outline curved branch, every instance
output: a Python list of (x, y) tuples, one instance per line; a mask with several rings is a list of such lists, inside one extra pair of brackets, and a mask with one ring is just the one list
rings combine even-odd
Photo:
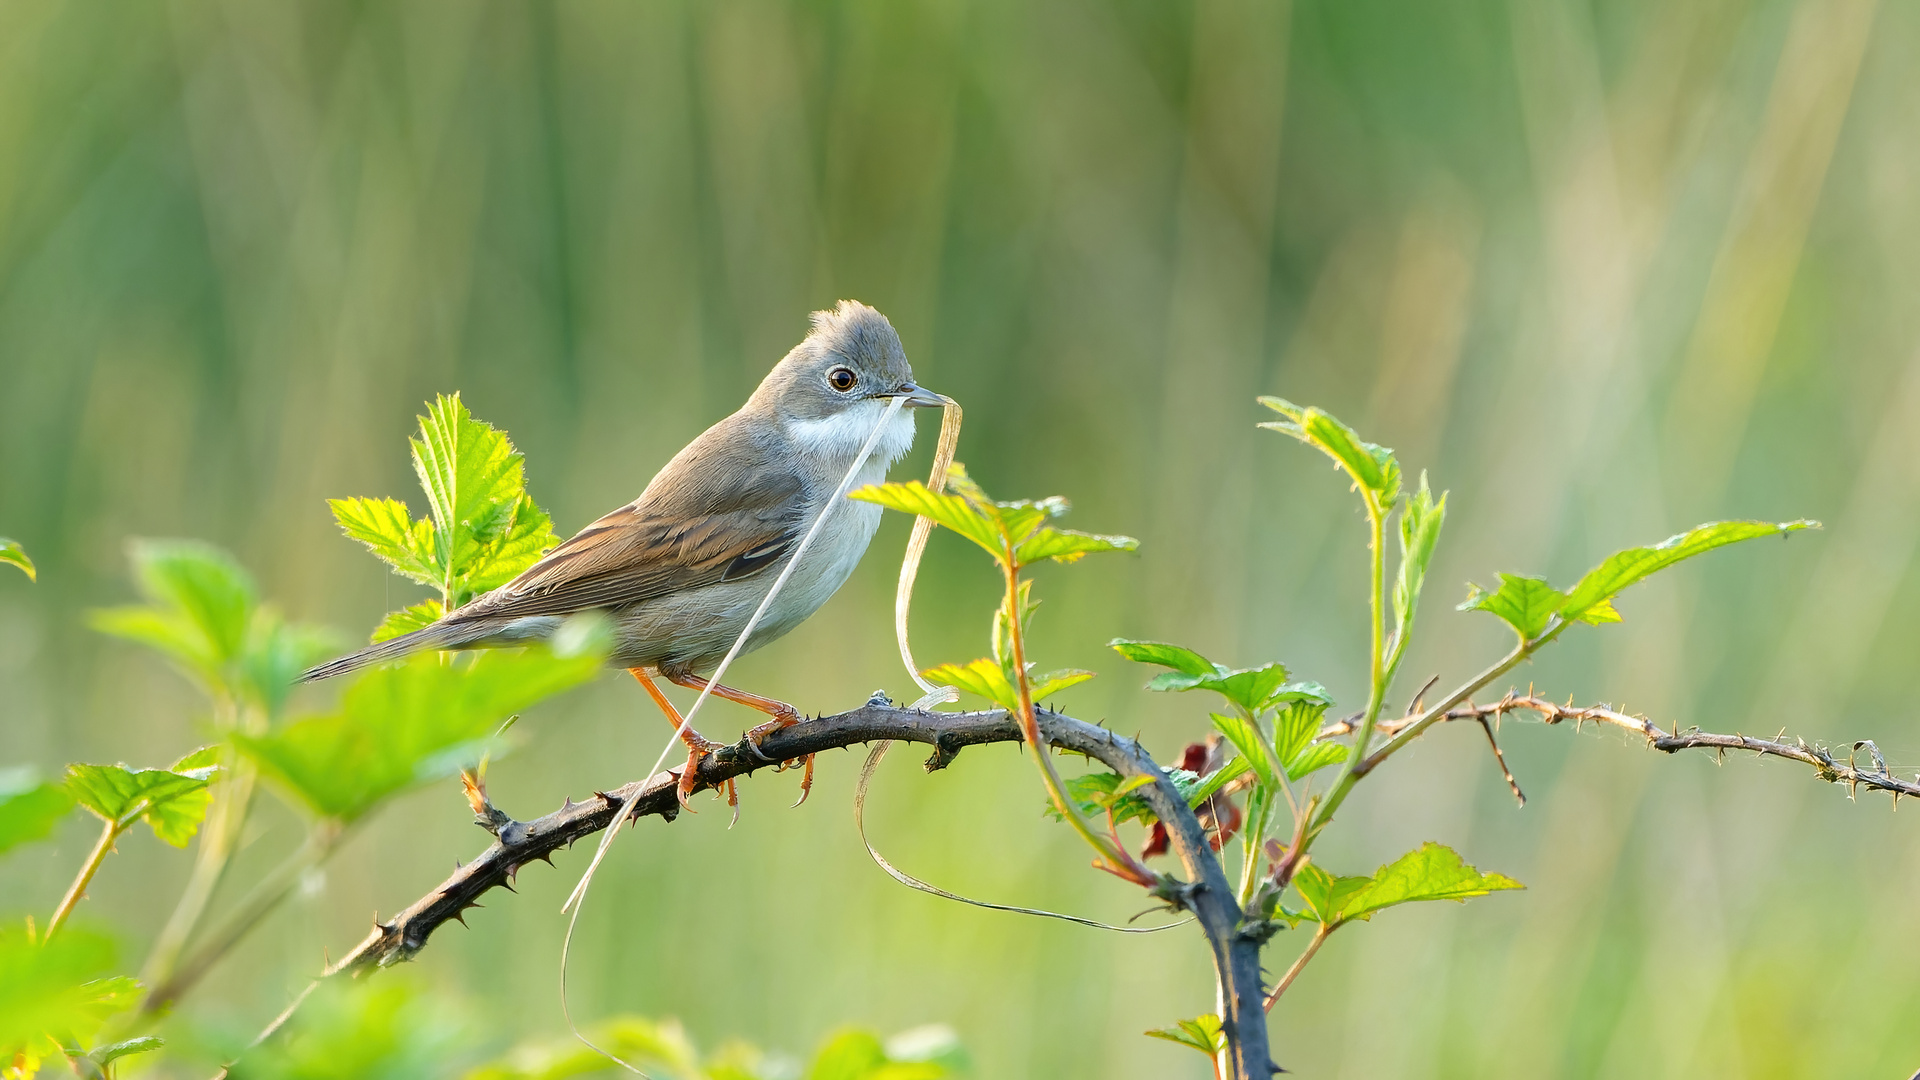
[[(1158, 764), (1132, 739), (1046, 709), (1034, 710), (1046, 741), (1056, 748), (1091, 756), (1126, 776), (1153, 775), (1157, 782), (1139, 790), (1162, 822), (1190, 880), (1163, 879), (1154, 895), (1195, 915), (1212, 951), (1221, 992), (1223, 1026), (1231, 1038), (1235, 1078), (1263, 1080), (1272, 1073), (1263, 1009), (1259, 951), (1266, 935), (1259, 927), (1243, 927), (1241, 910), (1200, 824)], [(355, 974), (412, 959), (441, 924), (460, 917), (488, 891), (512, 884), (519, 868), (610, 826), (622, 802), (638, 793), (631, 816), (677, 817), (676, 774), (663, 772), (521, 823), (496, 810), (479, 822), (495, 834), (494, 844), (396, 917), (377, 922), (366, 938), (322, 975)], [(859, 709), (811, 720), (770, 734), (760, 745), (767, 759), (791, 760), (821, 751), (881, 740), (913, 742), (934, 747), (926, 769), (945, 768), (965, 746), (1023, 741), (1018, 722), (1005, 711), (937, 713), (897, 708), (878, 695)], [(742, 742), (708, 754), (699, 765), (700, 788), (711, 788), (769, 765)]]

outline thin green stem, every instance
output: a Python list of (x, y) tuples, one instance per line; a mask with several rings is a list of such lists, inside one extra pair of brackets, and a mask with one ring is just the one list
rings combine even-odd
[(42, 941), (48, 940), (61, 927), (84, 896), (93, 877), (113, 849), (117, 839), (127, 826), (119, 819), (104, 821), (100, 837), (49, 920)]
[(1558, 636), (1570, 623), (1558, 622), (1539, 636), (1518, 645), (1509, 654), (1426, 710), (1371, 755), (1361, 755), (1356, 747), (1365, 745), (1357, 741), (1354, 757), (1350, 759), (1351, 768), (1344, 772), (1323, 806), (1305, 840), (1309, 845), (1330, 820), (1356, 783), (1389, 757), (1400, 750), (1473, 694), (1521, 663)]
[(1356, 731), (1353, 747), (1344, 764), (1330, 796), (1321, 811), (1317, 829), (1327, 821), (1357, 779), (1385, 699), (1387, 671), (1384, 643), (1384, 536), (1385, 512), (1370, 494), (1364, 499), (1369, 518), (1371, 567), (1370, 595), (1371, 643), (1369, 700), (1360, 725)]
[(165, 1010), (206, 974), (209, 969), (292, 893), (307, 870), (323, 862), (336, 848), (345, 831), (339, 823), (324, 820), (313, 824), (302, 847), (260, 881), (228, 917), (179, 963), (169, 977), (152, 988), (140, 1007), (140, 1016), (150, 1016)]
[(1001, 564), (1006, 585), (1005, 608), (1014, 679), (1018, 695), (1018, 721), (1029, 746), (1033, 751), (1048, 795), (1061, 815), (1101, 857), (1105, 869), (1143, 885), (1152, 883), (1153, 877), (1116, 843), (1100, 836), (1066, 792), (1039, 731), (1026, 666), (1019, 600), (1019, 565), (1008, 540)]
[(226, 874), (248, 817), (257, 784), (258, 770), (250, 761), (236, 765), (232, 778), (220, 786), (219, 801), (203, 833), (193, 872), (171, 916), (156, 940), (141, 976), (148, 986), (165, 982), (172, 974), (180, 956), (204, 916), (210, 900)]
[(1265, 999), (1264, 1006), (1265, 1011), (1270, 1012), (1278, 1000), (1291, 985), (1306, 965), (1317, 953), (1326, 940), (1339, 924), (1330, 924), (1321, 923), (1306, 947), (1289, 968)]

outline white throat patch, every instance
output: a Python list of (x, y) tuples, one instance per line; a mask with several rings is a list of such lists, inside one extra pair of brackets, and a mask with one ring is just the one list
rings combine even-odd
[[(879, 399), (865, 399), (830, 417), (816, 420), (787, 420), (786, 430), (797, 451), (824, 463), (836, 463), (836, 471), (844, 470), (865, 443), (889, 403)], [(911, 447), (914, 434), (913, 409), (902, 408), (881, 433), (874, 447), (874, 463), (883, 469), (897, 460)]]

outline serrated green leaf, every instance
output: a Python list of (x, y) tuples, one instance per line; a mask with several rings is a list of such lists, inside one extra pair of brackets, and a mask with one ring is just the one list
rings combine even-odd
[(1229, 670), (1222, 665), (1218, 665), (1191, 649), (1167, 643), (1123, 639), (1115, 638), (1108, 645), (1125, 658), (1137, 662), (1154, 664), (1171, 668), (1177, 672), (1193, 675), (1224, 674)]
[(98, 1047), (87, 1052), (86, 1056), (97, 1065), (105, 1066), (121, 1058), (137, 1054), (156, 1051), (165, 1045), (165, 1040), (158, 1036), (148, 1035), (129, 1039)]
[(1377, 507), (1386, 508), (1398, 497), (1400, 486), (1400, 468), (1390, 449), (1362, 441), (1353, 430), (1329, 414), (1315, 407), (1301, 407), (1278, 397), (1260, 397), (1259, 402), (1285, 417), (1283, 421), (1264, 423), (1257, 426), (1284, 433), (1318, 448), (1344, 469)]
[(484, 534), (472, 560), (458, 570), (465, 592), (475, 595), (493, 590), (517, 577), (559, 541), (552, 529), (550, 516), (527, 497), (523, 496), (497, 518), (498, 528)]
[(1014, 555), (1020, 565), (1029, 565), (1048, 559), (1064, 563), (1070, 563), (1089, 553), (1109, 551), (1132, 551), (1138, 549), (1138, 540), (1127, 536), (1093, 534), (1069, 530), (1061, 530), (1043, 526), (1035, 529), (1020, 542)]
[(1565, 619), (1598, 623), (1619, 621), (1619, 614), (1611, 607), (1611, 600), (1626, 588), (1678, 562), (1716, 548), (1751, 539), (1787, 534), (1804, 529), (1820, 527), (1818, 522), (1801, 520), (1792, 522), (1730, 521), (1703, 524), (1650, 547), (1629, 548), (1611, 555), (1589, 572), (1568, 592), (1562, 614)]
[(1447, 900), (1460, 901), (1498, 891), (1525, 888), (1520, 883), (1497, 873), (1483, 873), (1465, 863), (1457, 853), (1443, 845), (1429, 842), (1377, 870), (1368, 888), (1348, 900), (1341, 912), (1343, 918), (1366, 918), (1378, 910), (1410, 902)]
[(38, 580), (36, 567), (23, 548), (17, 541), (4, 537), (0, 537), (0, 563), (7, 563), (15, 566), (27, 575), (30, 580)]
[(1296, 870), (1292, 883), (1306, 905), (1306, 914), (1315, 921), (1323, 924), (1336, 925), (1342, 921), (1346, 909), (1353, 899), (1371, 886), (1373, 879), (1365, 876), (1338, 876), (1330, 874), (1311, 862)]
[(998, 560), (1004, 556), (1001, 538), (995, 522), (975, 508), (973, 504), (958, 495), (933, 492), (918, 480), (866, 486), (850, 492), (848, 498), (872, 503), (907, 513), (926, 517), (973, 542)]
[(420, 420), (420, 436), (409, 440), (417, 475), (427, 495), (432, 521), (433, 565), (442, 576), (438, 583), (456, 608), (475, 595), (511, 580), (557, 542), (548, 516), (525, 493), (524, 458), (513, 446), (506, 433), (472, 417), (457, 393), (437, 397)]
[(49, 940), (32, 941), (18, 925), (0, 927), (0, 1062), (10, 1062), (16, 1053), (28, 1052), (46, 1056), (60, 1051), (48, 1036), (56, 1033), (63, 1038), (89, 1036), (106, 1017), (136, 1004), (140, 984), (125, 977), (102, 977), (114, 964), (115, 949), (111, 940), (83, 927), (67, 926)]
[(1096, 673), (1080, 669), (1061, 669), (1039, 676), (1030, 678), (1030, 692), (1033, 700), (1039, 702), (1073, 686), (1086, 682), (1094, 678)]
[(1177, 671), (1166, 672), (1156, 676), (1145, 686), (1147, 690), (1159, 692), (1181, 692), (1198, 689), (1214, 692), (1250, 712), (1258, 712), (1288, 681), (1288, 672), (1284, 665), (1277, 661), (1256, 668), (1238, 669), (1202, 675), (1189, 674)]
[(65, 787), (73, 800), (102, 819), (129, 825), (135, 816), (146, 821), (159, 839), (175, 847), (185, 847), (203, 821), (212, 797), (207, 788), (218, 766), (202, 765), (181, 772), (169, 769), (131, 769), (123, 764), (103, 765), (76, 763), (68, 766)]
[(440, 586), (445, 578), (444, 567), (439, 558), (435, 523), (429, 519), (414, 520), (404, 503), (392, 498), (351, 497), (327, 500), (338, 525), (347, 536), (360, 542), (399, 574), (424, 584)]
[(430, 598), (417, 604), (389, 613), (371, 635), (370, 642), (376, 644), (426, 627), (438, 621), (444, 614), (443, 604), (436, 598)]
[(62, 817), (72, 809), (73, 801), (60, 784), (41, 779), (30, 765), (0, 769), (0, 853), (17, 846), (45, 838)]
[(1171, 1042), (1194, 1049), (1212, 1060), (1225, 1050), (1226, 1042), (1220, 1018), (1214, 1014), (1205, 1014), (1190, 1020), (1182, 1020), (1170, 1027), (1145, 1031), (1146, 1036)]
[(1280, 760), (1291, 764), (1312, 745), (1322, 726), (1322, 719), (1328, 705), (1324, 700), (1303, 698), (1288, 702), (1277, 710), (1275, 716), (1275, 751)]
[(1242, 715), (1211, 713), (1213, 725), (1232, 744), (1239, 755), (1249, 763), (1260, 783), (1271, 789), (1281, 786), (1281, 765), (1257, 723)]
[(1345, 761), (1349, 753), (1349, 748), (1346, 744), (1328, 742), (1310, 745), (1287, 763), (1287, 774), (1291, 780), (1297, 781), (1322, 768)]
[(947, 684), (981, 697), (1011, 712), (1019, 710), (1017, 693), (996, 661), (989, 658), (981, 658), (961, 664), (947, 663), (925, 670), (922, 675), (937, 684)]
[(477, 759), (501, 720), (545, 698), (589, 681), (600, 672), (607, 645), (603, 635), (589, 648), (569, 654), (556, 647), (488, 651), (463, 664), (446, 664), (435, 654), (423, 654), (398, 665), (370, 669), (347, 688), (334, 712), (304, 717), (266, 735), (235, 734), (235, 745), (314, 813), (344, 822), (359, 818), (385, 798), (416, 784), (442, 777)]
[(1543, 578), (1503, 573), (1498, 574), (1502, 585), (1490, 593), (1470, 584), (1470, 595), (1457, 609), (1486, 611), (1504, 620), (1516, 631), (1522, 642), (1532, 641), (1541, 634), (1566, 603), (1567, 595), (1554, 588)]

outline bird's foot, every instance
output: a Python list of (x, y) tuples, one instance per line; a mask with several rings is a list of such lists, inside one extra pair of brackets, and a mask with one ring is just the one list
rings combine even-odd
[(752, 752), (763, 761), (776, 764), (776, 771), (784, 771), (797, 765), (804, 768), (799, 799), (792, 805), (796, 807), (804, 803), (809, 796), (813, 780), (815, 754), (809, 754), (797, 759), (776, 760), (765, 753), (759, 745), (769, 735), (802, 722), (797, 710), (781, 703), (780, 710), (773, 713), (773, 719), (746, 732), (743, 740)]

